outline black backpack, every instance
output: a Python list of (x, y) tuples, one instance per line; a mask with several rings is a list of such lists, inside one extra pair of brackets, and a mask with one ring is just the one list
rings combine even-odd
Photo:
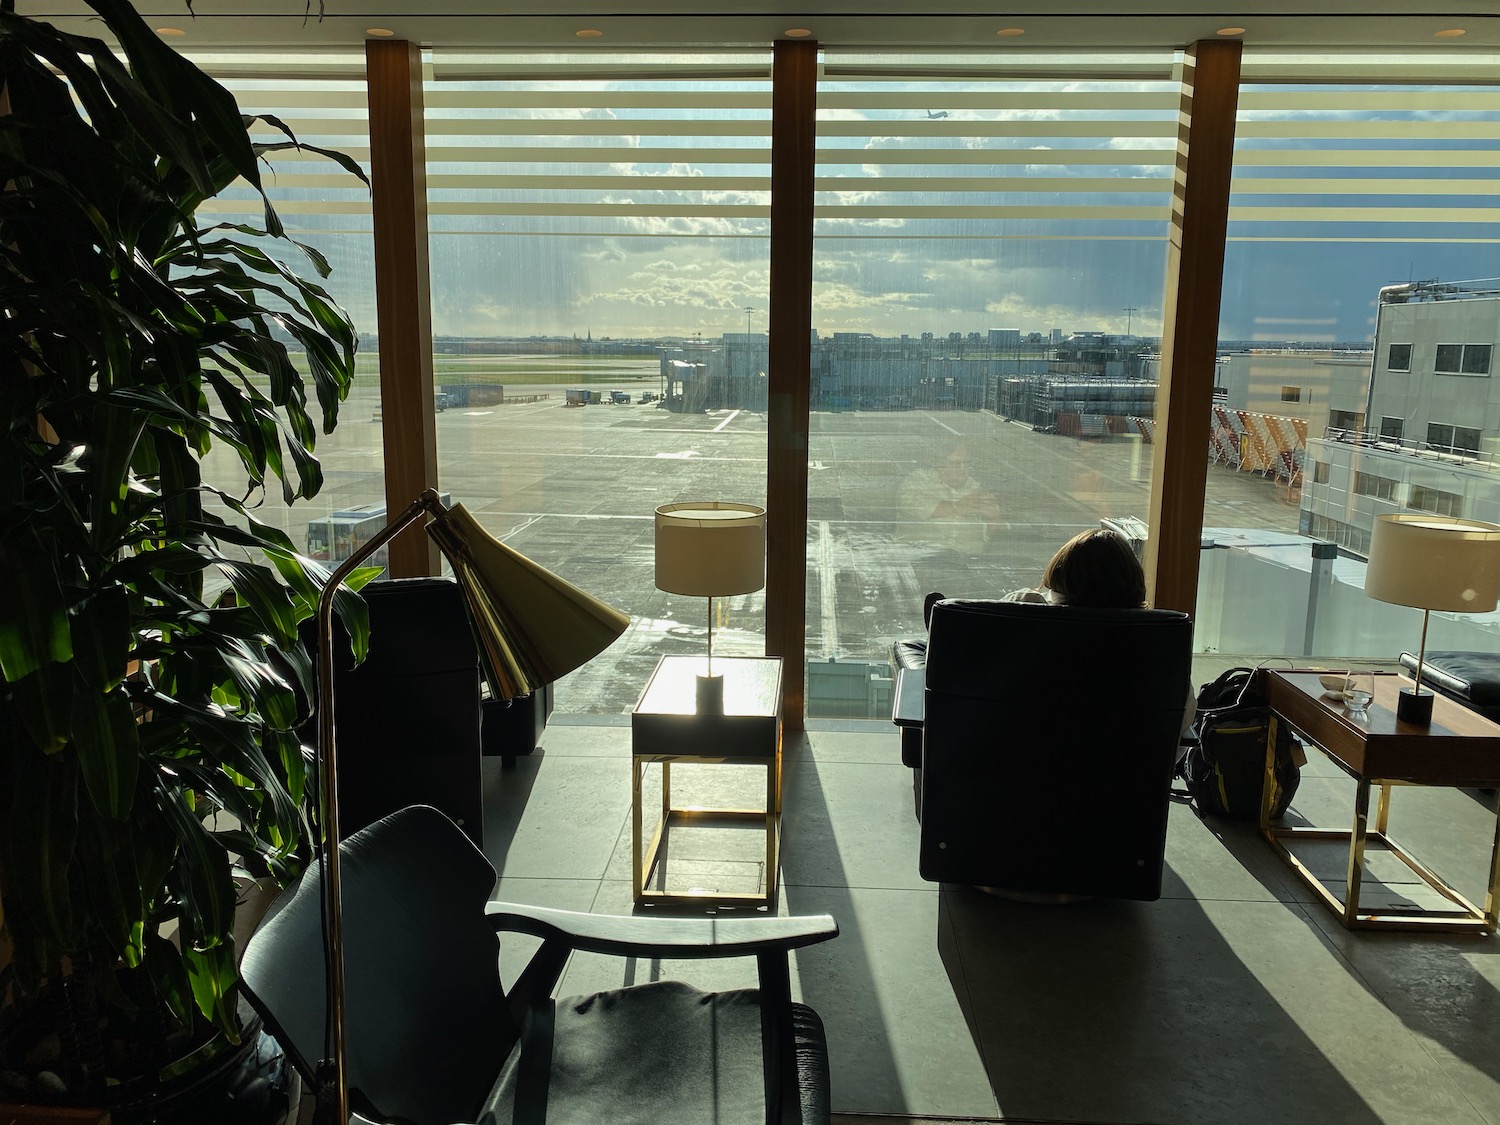
[[(1240, 667), (1230, 669), (1201, 689), (1196, 702), (1198, 742), (1189, 746), (1177, 769), (1200, 813), (1243, 820), (1257, 820), (1260, 813), (1270, 712), (1264, 696), (1255, 684), (1255, 669)], [(1272, 817), (1280, 817), (1288, 807), (1300, 783), (1300, 765), (1305, 759), (1300, 745), (1284, 722), (1278, 723), (1273, 776)]]

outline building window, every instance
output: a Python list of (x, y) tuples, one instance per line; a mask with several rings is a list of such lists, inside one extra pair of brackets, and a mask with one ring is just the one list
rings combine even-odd
[(1403, 438), (1404, 426), (1404, 419), (1399, 417), (1382, 417), (1380, 425), (1380, 436), (1385, 439), (1399, 441)]
[(1434, 372), (1441, 374), (1489, 375), (1490, 371), (1492, 344), (1438, 344)]
[(1356, 412), (1343, 410), (1329, 410), (1329, 428), (1350, 431), (1362, 431), (1364, 423), (1364, 418), (1362, 414)]
[(1318, 484), (1325, 484), (1329, 482), (1330, 476), (1330, 467), (1328, 462), (1315, 461), (1313, 464), (1313, 483)]
[(1354, 492), (1360, 495), (1370, 496), (1381, 500), (1394, 501), (1396, 484), (1395, 480), (1374, 474), (1355, 471), (1354, 477)]
[(1400, 371), (1405, 372), (1410, 371), (1412, 346), (1409, 342), (1389, 345), (1387, 367), (1388, 371)]
[(1418, 485), (1413, 485), (1407, 507), (1411, 509), (1425, 511), (1440, 515), (1458, 518), (1462, 516), (1462, 497), (1454, 493)]
[(1475, 455), (1479, 452), (1481, 431), (1479, 428), (1456, 426), (1431, 422), (1428, 427), (1427, 443), (1430, 448), (1444, 452)]
[(1301, 398), (1300, 388), (1293, 386), (1282, 386), (1280, 394), (1281, 401), (1286, 402), (1300, 402)]

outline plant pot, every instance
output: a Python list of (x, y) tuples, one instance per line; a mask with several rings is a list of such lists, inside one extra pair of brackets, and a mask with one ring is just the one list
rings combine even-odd
[(301, 1085), (280, 1046), (263, 1031), (259, 1015), (246, 1016), (239, 1045), (232, 1045), (219, 1035), (197, 1054), (213, 1054), (195, 1066), (190, 1058), (184, 1071), (147, 1089), (116, 1087), (121, 1093), (109, 1103), (112, 1125), (276, 1125), (295, 1120)]

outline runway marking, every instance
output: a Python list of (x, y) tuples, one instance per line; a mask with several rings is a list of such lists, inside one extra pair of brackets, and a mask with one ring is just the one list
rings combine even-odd
[(712, 432), (717, 432), (721, 431), (738, 416), (740, 410), (736, 409), (731, 412), (719, 425), (713, 428)]
[(929, 413), (923, 412), (923, 416), (927, 418), (935, 424), (948, 431), (956, 436), (965, 436), (960, 431), (955, 429), (940, 421), (935, 417)]
[(463, 416), (476, 417), (488, 416), (494, 413), (493, 411), (465, 411)]
[[(660, 452), (654, 455), (654, 459), (689, 459), (701, 456), (697, 451), (689, 450), (687, 451), (671, 453), (667, 452)], [(619, 456), (612, 454), (598, 454), (588, 453), (583, 456)]]
[(834, 542), (831, 534), (829, 520), (820, 520), (817, 526), (818, 540), (814, 554), (818, 561), (820, 592), (820, 619), (824, 656), (836, 656), (839, 648), (839, 637), (836, 613), (837, 603), (837, 569), (833, 564)]

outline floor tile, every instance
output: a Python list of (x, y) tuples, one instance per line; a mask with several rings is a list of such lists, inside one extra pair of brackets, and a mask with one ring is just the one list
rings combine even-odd
[(485, 852), (498, 871), (509, 877), (567, 879), (602, 878), (630, 806), (628, 768), (624, 762), (606, 769), (599, 758), (558, 756), (543, 753), (519, 758), (514, 766), (502, 767), (496, 758), (484, 760), (485, 809)]
[(789, 884), (838, 887), (918, 889), (928, 887), (918, 872), (919, 826), (912, 809), (912, 771), (897, 761), (883, 765), (824, 761), (815, 754), (811, 758), (793, 764), (784, 774), (785, 785), (781, 868), (783, 879)]
[(1007, 1115), (1083, 1121), (1268, 1125), (1273, 1122), (1403, 1125), (1482, 1121), (1452, 1081), (1359, 979), (1296, 905), (1252, 902), (1091, 903), (1034, 908), (955, 888), (942, 896), (956, 940), (944, 964), (960, 964), (974, 1003), (967, 1014), (981, 1043), (1000, 1108)]

